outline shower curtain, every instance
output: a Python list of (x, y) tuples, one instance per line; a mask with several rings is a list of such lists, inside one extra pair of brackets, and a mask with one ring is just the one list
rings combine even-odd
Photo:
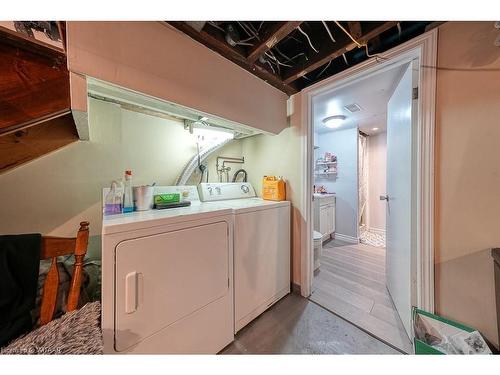
[(367, 137), (360, 133), (358, 136), (358, 218), (359, 230), (358, 237), (367, 229), (366, 221), (367, 209), (368, 187), (368, 172)]

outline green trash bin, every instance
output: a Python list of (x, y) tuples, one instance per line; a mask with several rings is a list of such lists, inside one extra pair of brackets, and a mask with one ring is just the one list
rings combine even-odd
[(440, 316), (415, 308), (413, 310), (413, 321), (415, 337), (414, 340), (415, 354), (436, 354), (440, 355), (447, 354), (492, 354), (483, 337), (473, 328)]

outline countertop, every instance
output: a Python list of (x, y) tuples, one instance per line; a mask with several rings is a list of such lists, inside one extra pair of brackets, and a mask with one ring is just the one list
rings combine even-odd
[(315, 193), (313, 194), (314, 198), (325, 198), (335, 196), (337, 195), (334, 193), (323, 193), (325, 194), (319, 193)]

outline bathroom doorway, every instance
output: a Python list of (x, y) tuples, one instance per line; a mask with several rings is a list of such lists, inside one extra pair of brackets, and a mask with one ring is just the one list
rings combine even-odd
[(403, 64), (341, 88), (318, 96), (313, 100), (314, 130), (314, 193), (313, 206), (314, 228), (314, 271), (311, 300), (337, 314), (403, 352), (411, 352), (412, 344), (387, 286), (388, 281), (385, 243), (386, 201), (379, 198), (386, 195), (386, 136), (388, 121), (388, 104), (409, 65)]
[[(395, 176), (389, 176), (389, 172), (395, 168), (401, 173), (407, 173), (402, 181), (411, 181), (411, 185), (414, 189), (413, 194), (411, 214), (406, 216), (406, 220), (395, 220), (398, 203), (386, 194), (383, 198), (391, 208), (386, 210), (387, 218), (391, 218), (391, 225), (387, 219), (387, 227), (402, 225), (407, 228), (412, 224), (414, 231), (409, 240), (400, 248), (405, 248), (404, 254), (412, 254), (411, 258), (403, 257), (410, 263), (398, 264), (393, 258), (385, 263), (393, 270), (399, 270), (404, 273), (413, 274), (410, 285), (404, 281), (398, 284), (407, 291), (403, 294), (396, 295), (398, 313), (410, 338), (412, 334), (408, 329), (411, 322), (411, 305), (430, 312), (434, 312), (433, 213), (434, 192), (433, 187), (434, 155), (434, 124), (435, 114), (434, 99), (436, 88), (436, 72), (432, 69), (425, 69), (426, 66), (435, 66), (437, 58), (437, 31), (431, 31), (425, 34), (386, 52), (379, 58), (374, 58), (305, 89), (301, 93), (301, 106), (307, 137), (304, 137), (303, 147), (305, 154), (302, 170), (305, 177), (303, 186), (306, 233), (305, 243), (301, 255), (301, 295), (310, 298), (313, 287), (313, 210), (314, 160), (313, 146), (315, 141), (314, 127), (314, 99), (328, 92), (332, 92), (396, 67), (415, 62), (404, 74), (418, 74), (418, 87), (413, 88), (412, 95), (418, 99), (415, 105), (400, 112), (400, 119), (416, 116), (416, 121), (411, 127), (412, 133), (410, 137), (405, 133), (405, 141), (398, 144), (403, 148), (397, 152), (411, 149), (414, 154), (413, 162), (410, 166), (406, 158), (390, 156), (388, 147), (388, 163), (392, 160), (396, 164), (387, 169), (387, 181), (392, 181)], [(354, 318), (360, 315), (351, 310), (344, 314), (344, 318), (352, 323)], [(386, 285), (391, 284), (394, 291), (394, 273), (386, 274)], [(388, 250), (394, 247), (393, 237), (388, 232), (386, 244)], [(391, 137), (393, 143), (398, 134), (388, 132), (387, 145)], [(343, 169), (343, 163), (338, 156), (338, 175)], [(350, 243), (349, 246), (368, 246), (363, 244)], [(375, 336), (373, 332), (360, 326), (360, 328)], [(335, 241), (341, 240), (335, 232)], [(335, 225), (340, 229), (340, 221)], [(354, 147), (357, 149), (357, 139)], [(357, 231), (358, 226), (356, 221), (355, 226)], [(356, 185), (356, 198), (358, 193)]]

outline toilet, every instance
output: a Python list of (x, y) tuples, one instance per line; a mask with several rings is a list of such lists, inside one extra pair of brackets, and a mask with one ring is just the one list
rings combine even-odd
[(314, 271), (318, 270), (320, 266), (320, 257), (322, 254), (322, 245), (323, 235), (319, 232), (317, 231), (313, 231), (313, 237), (314, 257)]

